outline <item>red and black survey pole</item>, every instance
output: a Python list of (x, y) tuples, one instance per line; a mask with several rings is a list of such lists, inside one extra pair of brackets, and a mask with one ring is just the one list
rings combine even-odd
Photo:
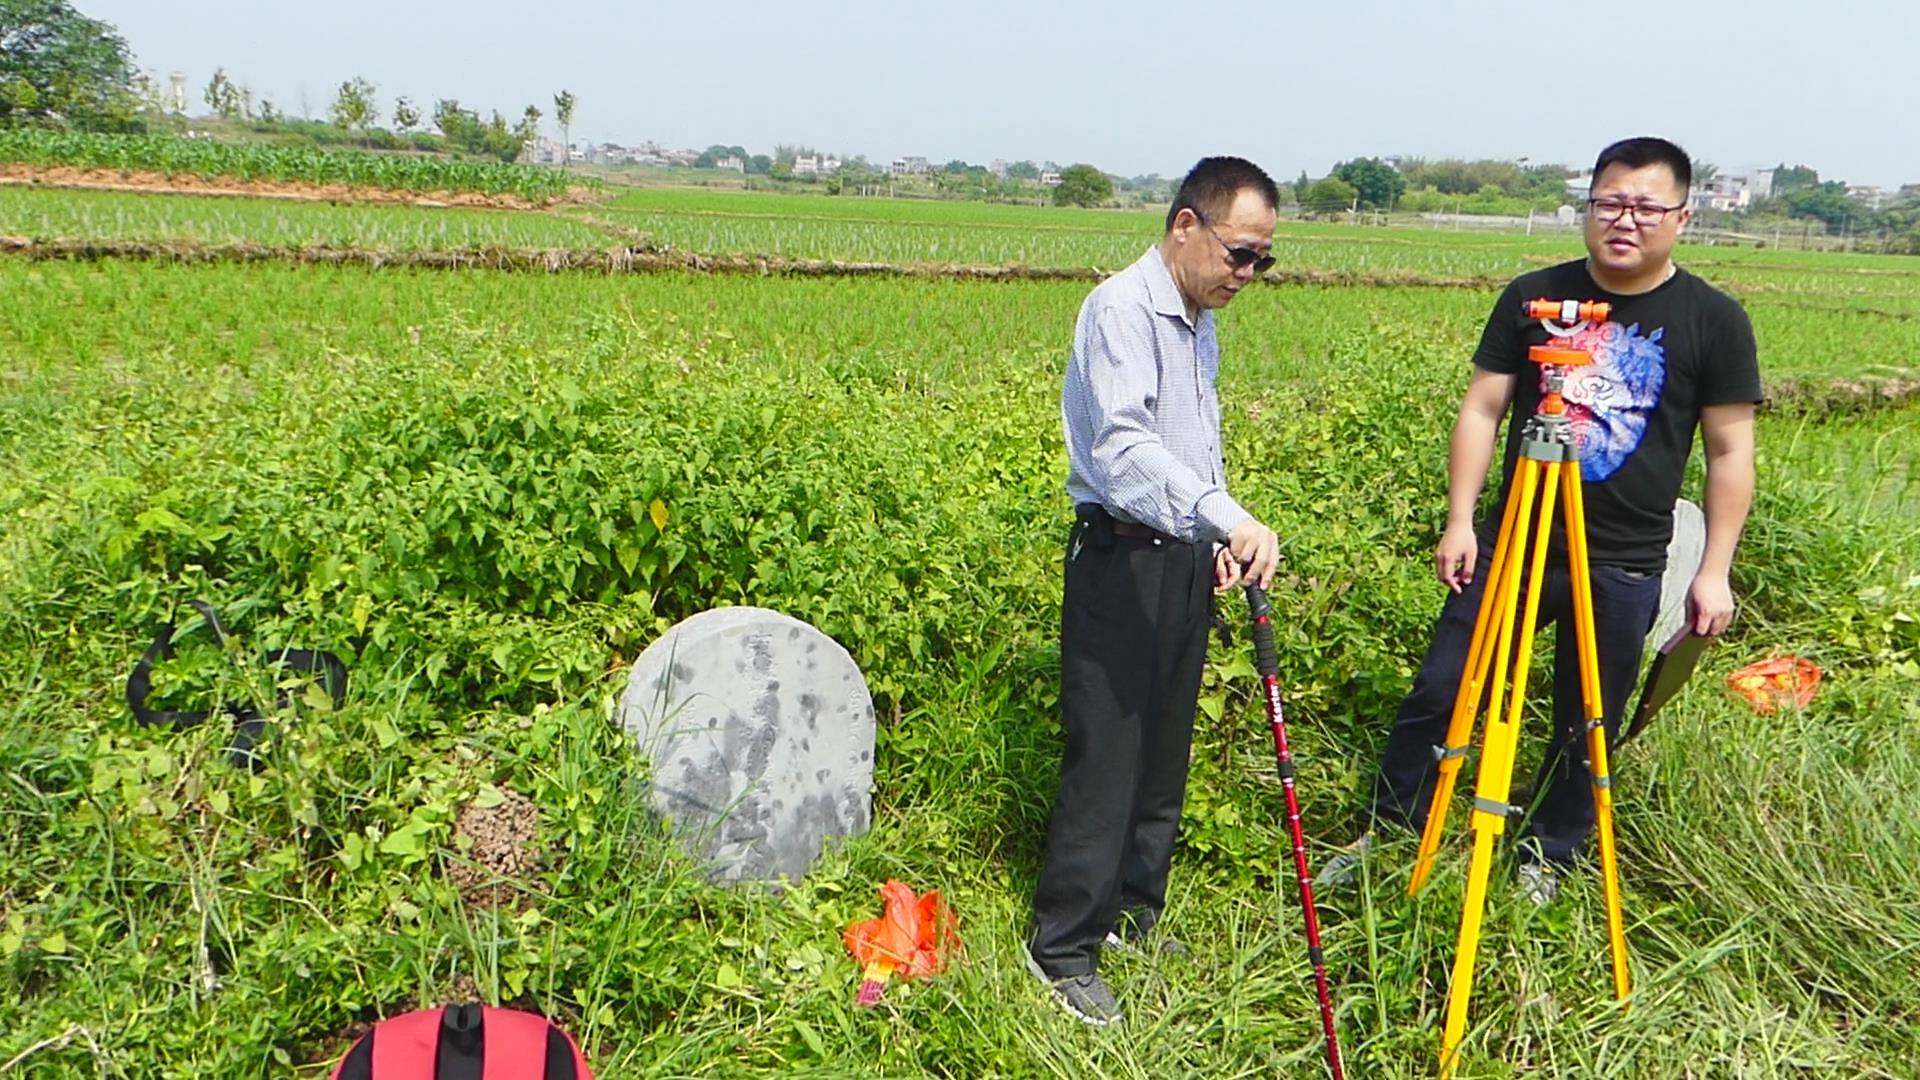
[(1303, 910), (1310, 957), (1316, 981), (1326, 1046), (1326, 1055), (1334, 1080), (1343, 1080), (1344, 1076), (1335, 1028), (1334, 1013), (1323, 954), (1295, 782), (1294, 768), (1286, 733), (1279, 682), (1277, 656), (1271, 622), (1272, 608), (1265, 591), (1257, 583), (1247, 583), (1246, 592), (1252, 615), (1257, 666), (1286, 803), (1300, 898)]

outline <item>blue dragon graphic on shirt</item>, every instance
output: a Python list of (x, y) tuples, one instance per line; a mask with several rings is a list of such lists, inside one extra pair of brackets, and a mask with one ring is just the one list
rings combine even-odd
[[(1554, 345), (1588, 351), (1593, 363), (1566, 369), (1563, 396), (1568, 404), (1585, 482), (1602, 482), (1614, 475), (1641, 444), (1666, 383), (1666, 354), (1662, 343), (1664, 327), (1643, 335), (1639, 323), (1625, 325), (1609, 322), (1585, 327), (1569, 337), (1555, 338)], [(1541, 372), (1541, 391), (1545, 393), (1545, 368)]]

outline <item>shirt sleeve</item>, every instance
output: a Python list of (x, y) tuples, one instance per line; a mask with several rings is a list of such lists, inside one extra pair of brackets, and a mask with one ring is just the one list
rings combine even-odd
[(1504, 289), (1485, 323), (1480, 341), (1472, 358), (1475, 366), (1496, 374), (1511, 375), (1519, 373), (1526, 355), (1525, 343), (1520, 332), (1521, 322), (1519, 311), (1521, 300), (1517, 278)]
[(1736, 300), (1726, 299), (1724, 313), (1713, 334), (1712, 344), (1703, 366), (1698, 401), (1701, 407), (1729, 404), (1761, 403), (1764, 396), (1758, 368), (1756, 341), (1749, 316)]
[(1221, 486), (1205, 480), (1175, 458), (1161, 441), (1154, 425), (1153, 400), (1158, 388), (1158, 369), (1154, 358), (1150, 328), (1129, 325), (1126, 311), (1107, 306), (1097, 313), (1089, 326), (1082, 359), (1092, 402), (1091, 484), (1111, 506), (1133, 520), (1179, 538), (1197, 541), (1222, 540), (1249, 515)]

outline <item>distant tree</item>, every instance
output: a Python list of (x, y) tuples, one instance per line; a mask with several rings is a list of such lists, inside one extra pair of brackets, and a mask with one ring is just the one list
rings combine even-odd
[(376, 86), (364, 78), (356, 76), (340, 85), (329, 111), (331, 121), (337, 126), (356, 131), (362, 131), (371, 125), (377, 115), (375, 94)]
[(1108, 202), (1113, 197), (1113, 186), (1111, 178), (1090, 164), (1078, 163), (1067, 167), (1060, 172), (1061, 182), (1054, 187), (1053, 200), (1056, 205), (1098, 206)]
[(793, 167), (790, 161), (774, 160), (770, 166), (769, 174), (773, 179), (782, 181), (791, 179), (793, 175)]
[(436, 101), (433, 114), (435, 124), (449, 145), (465, 153), (490, 156), (506, 162), (516, 161), (523, 145), (498, 111), (494, 111), (488, 121), (482, 122), (474, 111), (462, 108), (455, 99), (441, 99)]
[(486, 125), (480, 145), (474, 151), (492, 156), (505, 163), (513, 163), (520, 155), (523, 144), (502, 114), (495, 109)]
[(238, 118), (241, 113), (241, 95), (238, 87), (225, 73), (223, 67), (218, 67), (203, 92), (203, 99), (216, 115), (229, 120)]
[(434, 125), (449, 142), (458, 143), (469, 129), (469, 125), (477, 126), (477, 118), (469, 111), (462, 108), (456, 99), (437, 99), (433, 111)]
[(562, 131), (562, 141), (568, 148), (568, 152), (563, 154), (563, 163), (570, 160), (570, 150), (571, 146), (570, 131), (577, 102), (575, 96), (569, 91), (564, 89), (554, 97), (555, 118)]
[(1007, 175), (1010, 179), (1027, 180), (1037, 180), (1040, 175), (1040, 169), (1035, 163), (1029, 160), (1022, 160), (1010, 164), (1007, 168)]
[(263, 98), (260, 103), (258, 111), (258, 118), (265, 124), (277, 124), (283, 122), (285, 118), (283, 113), (278, 109), (270, 99)]
[(943, 172), (956, 175), (966, 173), (970, 167), (968, 163), (960, 159), (952, 159), (943, 166)]
[(1782, 196), (1796, 189), (1816, 186), (1820, 184), (1818, 170), (1802, 165), (1796, 165), (1790, 168), (1782, 163), (1774, 169), (1773, 190), (1774, 196)]
[[(775, 163), (784, 162), (791, 164), (799, 157), (810, 157), (819, 158), (824, 156), (815, 148), (802, 144), (776, 144), (772, 154), (772, 159)], [(734, 148), (743, 158), (746, 156), (744, 150)]]
[(1861, 207), (1848, 197), (1846, 185), (1836, 180), (1806, 186), (1796, 187), (1781, 197), (1791, 216), (1797, 218), (1820, 220), (1828, 229), (1839, 230), (1850, 221), (1863, 219), (1866, 215)]
[(1712, 162), (1696, 161), (1692, 165), (1692, 176), (1693, 182), (1696, 186), (1705, 185), (1709, 183), (1720, 175), (1719, 167)]
[(1358, 192), (1351, 184), (1337, 177), (1331, 176), (1313, 183), (1307, 190), (1301, 201), (1303, 212), (1319, 215), (1338, 213), (1350, 209)]
[(140, 103), (134, 91), (135, 69), (126, 43), (111, 24), (83, 16), (66, 0), (0, 0), (0, 127), (23, 123), (66, 125), (83, 129), (126, 130), (140, 126), (134, 115)]
[(404, 133), (416, 128), (421, 122), (421, 115), (417, 107), (404, 95), (395, 100), (392, 117), (392, 122), (396, 131)]
[(1362, 205), (1377, 208), (1390, 208), (1406, 189), (1406, 179), (1395, 169), (1376, 158), (1357, 158), (1343, 163), (1335, 168), (1332, 175), (1353, 186)]
[(774, 162), (773, 158), (765, 154), (755, 154), (746, 160), (745, 167), (747, 172), (754, 175), (770, 175)]
[(520, 151), (523, 155), (525, 151), (538, 137), (542, 114), (536, 106), (530, 104), (525, 107), (521, 121), (513, 128), (513, 135)]

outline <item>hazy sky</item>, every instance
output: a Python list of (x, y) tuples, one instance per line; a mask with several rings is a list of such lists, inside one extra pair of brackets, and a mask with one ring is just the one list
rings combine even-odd
[(738, 143), (757, 153), (791, 142), (881, 162), (896, 157), (1086, 161), (1114, 173), (1176, 175), (1205, 153), (1242, 153), (1284, 180), (1358, 155), (1501, 157), (1584, 165), (1612, 138), (1661, 133), (1730, 174), (1781, 162), (1809, 164), (1825, 178), (1889, 186), (1920, 181), (1920, 64), (1912, 53), (1914, 0), (1849, 0), (1550, 5), (1502, 0), (1232, 4), (975, 0), (614, 2), (610, 0), (334, 0), (324, 5), (228, 0), (74, 0), (82, 12), (118, 25), (144, 69), (185, 73), (192, 110), (216, 65), (286, 112), (321, 117), (341, 80), (360, 74), (377, 84), (383, 119), (399, 94), (428, 110), (438, 96), (515, 118), (532, 102), (552, 120), (552, 94), (565, 87), (578, 97), (573, 139), (694, 147)]

